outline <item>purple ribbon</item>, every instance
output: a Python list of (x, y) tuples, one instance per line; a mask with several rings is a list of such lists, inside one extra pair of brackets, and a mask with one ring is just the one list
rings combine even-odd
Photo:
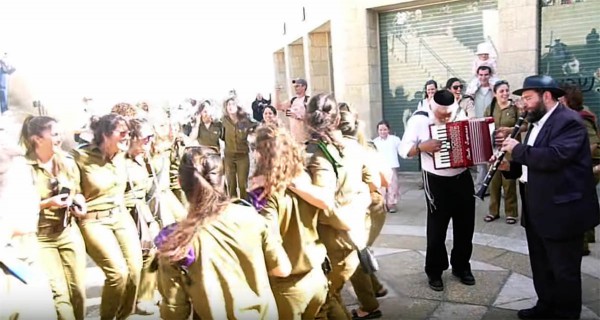
[[(155, 238), (154, 242), (157, 248), (159, 248), (165, 243), (167, 239), (173, 232), (177, 227), (177, 222), (167, 226), (163, 228)], [(176, 263), (182, 267), (189, 268), (194, 261), (196, 260), (196, 256), (194, 250), (190, 247), (183, 258)]]

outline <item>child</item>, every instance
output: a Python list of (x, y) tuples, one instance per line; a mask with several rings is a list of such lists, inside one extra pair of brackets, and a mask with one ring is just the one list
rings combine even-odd
[(489, 81), (492, 86), (498, 80), (497, 73), (497, 64), (496, 57), (491, 55), (492, 50), (490, 48), (491, 45), (488, 43), (481, 43), (477, 45), (477, 50), (476, 52), (477, 58), (474, 59), (472, 69), (472, 75), (475, 76), (469, 83), (468, 87), (467, 85), (466, 95), (474, 95), (479, 87), (479, 81), (477, 78), (477, 71), (480, 66), (486, 66), (490, 67), (492, 71), (492, 75)]

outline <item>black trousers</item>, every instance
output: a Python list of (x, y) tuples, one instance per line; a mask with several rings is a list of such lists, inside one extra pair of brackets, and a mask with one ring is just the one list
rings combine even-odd
[[(549, 313), (557, 318), (572, 319), (579, 319), (582, 306), (581, 270), (583, 234), (567, 239), (551, 239), (542, 237), (529, 221), (529, 217), (526, 212), (522, 216), (525, 227), (534, 286), (538, 299), (536, 307)], [(526, 184), (521, 183), (523, 210), (526, 210), (527, 199)]]
[(453, 247), (451, 253), (450, 263), (454, 270), (461, 271), (470, 270), (470, 260), (473, 247), (472, 243), (475, 221), (475, 202), (473, 181), (469, 169), (456, 176), (450, 177), (440, 176), (423, 171), (424, 185), (427, 201), (427, 245), (425, 271), (429, 277), (439, 277), (449, 266), (445, 242), (448, 226), (451, 219), (453, 226)]

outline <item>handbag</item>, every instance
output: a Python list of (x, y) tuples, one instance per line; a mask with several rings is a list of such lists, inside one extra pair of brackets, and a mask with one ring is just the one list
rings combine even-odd
[(362, 249), (356, 249), (361, 267), (363, 271), (367, 274), (372, 274), (379, 270), (379, 265), (377, 260), (373, 252), (369, 246), (367, 246)]
[[(135, 223), (143, 254), (145, 255), (155, 248), (152, 235), (149, 227), (149, 223), (145, 215), (140, 203), (135, 203), (133, 210), (130, 213)], [(129, 173), (127, 169), (127, 177), (131, 192), (134, 192), (134, 186)]]

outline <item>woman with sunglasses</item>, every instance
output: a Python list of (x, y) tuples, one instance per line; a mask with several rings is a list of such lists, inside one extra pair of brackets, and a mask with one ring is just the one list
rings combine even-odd
[[(508, 82), (504, 81), (497, 81), (493, 87), (494, 97), (491, 103), (484, 112), (484, 116), (493, 117), (498, 136), (506, 137), (510, 135), (519, 117), (519, 109), (510, 98), (511, 93)], [(495, 174), (490, 183), (488, 191), (490, 193), (489, 212), (484, 218), (484, 222), (490, 222), (500, 218), (499, 212), (500, 208), (500, 202), (502, 199), (502, 189), (504, 200), (504, 210), (507, 224), (515, 224), (518, 218), (517, 197), (516, 180), (504, 178), (502, 174)], [(510, 154), (508, 153), (504, 156), (510, 161)], [(498, 139), (496, 143), (502, 143)]]
[(190, 134), (190, 138), (197, 140), (198, 145), (213, 147), (220, 151), (220, 142), (223, 137), (223, 125), (220, 120), (220, 112), (218, 112), (217, 107), (213, 105), (210, 101), (206, 100), (198, 107), (197, 118)]
[(220, 154), (210, 147), (188, 147), (182, 158), (180, 169), (181, 184), (191, 206), (188, 215), (183, 221), (162, 230), (157, 242), (159, 253), (159, 289), (163, 297), (160, 307), (161, 319), (187, 320), (193, 309), (201, 319), (279, 319), (268, 276), (287, 277), (291, 269), (290, 262), (275, 231), (270, 229), (265, 219), (252, 208), (232, 202), (224, 188), (223, 162)]
[(150, 315), (154, 314), (156, 307), (154, 299), (154, 292), (156, 288), (156, 273), (150, 270), (150, 266), (155, 254), (152, 245), (153, 238), (157, 235), (160, 228), (145, 200), (152, 184), (151, 176), (147, 168), (149, 165), (147, 161), (149, 155), (154, 134), (152, 127), (146, 118), (132, 118), (129, 122), (131, 141), (126, 157), (127, 173), (127, 184), (125, 196), (125, 204), (130, 214), (136, 223), (141, 240), (143, 259), (140, 281), (135, 313), (142, 315)]
[(101, 319), (126, 319), (135, 309), (142, 264), (142, 252), (135, 223), (125, 207), (124, 197), (127, 181), (127, 169), (125, 155), (129, 147), (130, 136), (127, 120), (118, 114), (109, 114), (101, 117), (91, 125), (94, 135), (93, 142), (71, 152), (79, 169), (79, 188), (87, 201), (88, 211), (78, 222), (89, 256), (103, 271), (106, 277), (101, 297), (100, 312)]
[(57, 122), (54, 118), (43, 116), (30, 116), (24, 121), (21, 133), (21, 142), (26, 151), (26, 159), (34, 175), (34, 183), (41, 200), (39, 207), (39, 218), (37, 236), (40, 248), (40, 261), (48, 276), (53, 293), (55, 306), (59, 319), (72, 319), (83, 320), (85, 315), (85, 266), (86, 262), (85, 247), (81, 234), (73, 218), (85, 216), (86, 206), (85, 198), (78, 192), (77, 171), (72, 158), (66, 157), (60, 148), (62, 141)]
[(447, 80), (446, 85), (446, 89), (450, 91), (454, 96), (456, 101), (461, 109), (466, 114), (469, 119), (476, 118), (475, 111), (474, 100), (472, 96), (468, 96), (462, 94), (464, 86), (459, 78), (454, 77)]

